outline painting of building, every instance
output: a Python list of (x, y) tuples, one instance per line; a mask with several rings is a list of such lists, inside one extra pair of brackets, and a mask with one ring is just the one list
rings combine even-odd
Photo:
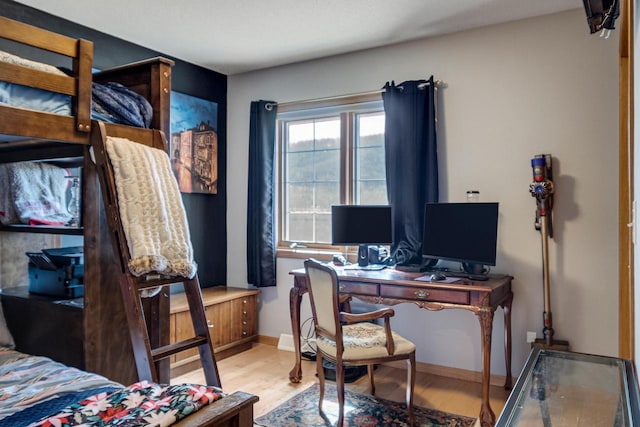
[(217, 194), (218, 166), (217, 104), (217, 103), (172, 91), (171, 96), (171, 162), (174, 173), (178, 181), (181, 193), (194, 193)]

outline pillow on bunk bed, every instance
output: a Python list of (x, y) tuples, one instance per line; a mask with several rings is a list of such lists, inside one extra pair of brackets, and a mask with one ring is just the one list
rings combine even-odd
[[(103, 85), (93, 82), (92, 87), (92, 102), (91, 115), (92, 119), (113, 123), (146, 128), (150, 127), (153, 114), (151, 104), (141, 95), (118, 83), (112, 82)], [(71, 96), (7, 82), (0, 81), (0, 103), (12, 106), (62, 115), (71, 115)], [(73, 75), (68, 68), (55, 66), (26, 59), (0, 50), (0, 62), (9, 63), (61, 76), (68, 76)]]
[[(62, 94), (25, 86), (4, 82), (0, 82), (0, 102), (9, 105), (17, 107), (49, 112), (57, 114), (67, 115), (71, 115), (70, 97)], [(66, 73), (54, 66), (30, 60), (2, 51), (0, 51), (0, 61), (33, 69), (57, 75), (66, 76)]]
[(144, 97), (137, 93), (118, 83), (112, 82), (101, 84), (92, 82), (92, 118), (114, 123), (124, 124), (137, 127), (149, 128), (151, 124), (152, 114), (153, 114), (151, 105)]
[(0, 50), (0, 62), (8, 63), (25, 67), (45, 72), (62, 76), (66, 76), (67, 74), (58, 68), (49, 64), (47, 64), (30, 60)]

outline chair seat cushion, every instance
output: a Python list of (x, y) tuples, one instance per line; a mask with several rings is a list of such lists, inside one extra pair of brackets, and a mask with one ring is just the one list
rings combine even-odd
[[(386, 335), (384, 327), (373, 323), (363, 322), (343, 326), (343, 336), (344, 350), (342, 358), (346, 361), (351, 360), (361, 360), (372, 359), (389, 356), (386, 346)], [(404, 355), (415, 351), (415, 344), (396, 333), (392, 332), (395, 348), (394, 355)], [(319, 350), (334, 357), (336, 356), (336, 346), (334, 341), (318, 335), (316, 343)]]

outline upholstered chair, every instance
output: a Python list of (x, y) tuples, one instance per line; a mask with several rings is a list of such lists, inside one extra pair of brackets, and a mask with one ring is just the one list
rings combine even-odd
[[(325, 387), (323, 360), (328, 360), (336, 365), (336, 385), (339, 408), (337, 426), (342, 427), (344, 418), (344, 366), (367, 366), (368, 371), (370, 394), (375, 395), (375, 387), (373, 375), (374, 365), (396, 360), (407, 360), (408, 367), (406, 399), (411, 425), (414, 425), (413, 394), (415, 379), (415, 345), (391, 330), (390, 319), (394, 314), (394, 309), (384, 308), (371, 312), (354, 314), (340, 311), (340, 299), (337, 273), (333, 267), (312, 259), (305, 260), (306, 277), (316, 335), (317, 352), (316, 357), (320, 389), (319, 410), (322, 417), (328, 419), (322, 409)], [(372, 323), (373, 319), (384, 319), (384, 325)]]

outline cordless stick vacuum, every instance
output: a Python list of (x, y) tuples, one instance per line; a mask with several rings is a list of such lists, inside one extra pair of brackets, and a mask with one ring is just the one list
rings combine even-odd
[(554, 187), (552, 179), (552, 159), (550, 154), (537, 155), (531, 160), (531, 164), (533, 171), (533, 181), (530, 185), (530, 193), (536, 200), (536, 209), (535, 228), (540, 231), (542, 246), (543, 270), (543, 286), (544, 304), (543, 321), (544, 325), (543, 329), (544, 341), (536, 340), (536, 344), (543, 344), (547, 347), (558, 347), (568, 349), (568, 342), (564, 341), (554, 341), (553, 337), (554, 333), (551, 309), (550, 296), (549, 271), (549, 258), (548, 239), (553, 237), (553, 233), (552, 214)]

